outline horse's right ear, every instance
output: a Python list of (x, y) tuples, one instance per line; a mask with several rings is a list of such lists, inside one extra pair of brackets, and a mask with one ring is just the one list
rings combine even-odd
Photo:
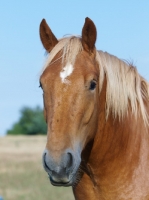
[(40, 34), (40, 38), (45, 49), (49, 52), (53, 49), (53, 48), (58, 42), (57, 38), (55, 36), (52, 32), (48, 25), (49, 24), (47, 24), (45, 19), (43, 19), (40, 24), (40, 31), (39, 29)]

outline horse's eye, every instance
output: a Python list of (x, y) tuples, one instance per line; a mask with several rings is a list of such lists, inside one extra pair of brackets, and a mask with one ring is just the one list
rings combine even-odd
[(39, 83), (39, 87), (42, 88), (42, 85), (40, 81)]
[(96, 88), (96, 83), (93, 79), (90, 84), (90, 88), (88, 89), (93, 90)]

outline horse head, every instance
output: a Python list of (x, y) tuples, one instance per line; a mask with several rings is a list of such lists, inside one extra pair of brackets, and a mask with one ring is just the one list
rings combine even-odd
[(97, 129), (97, 109), (99, 100), (98, 93), (99, 88), (98, 84), (99, 70), (96, 60), (96, 51), (95, 47), (96, 37), (96, 28), (93, 22), (88, 18), (86, 18), (82, 31), (82, 37), (71, 37), (58, 40), (52, 32), (44, 19), (42, 21), (40, 25), (40, 37), (43, 45), (48, 53), (50, 53), (49, 59), (46, 64), (40, 78), (40, 84), (43, 90), (44, 108), (44, 113), (47, 124), (47, 141), (46, 148), (43, 154), (43, 164), (46, 171), (49, 175), (51, 183), (58, 186), (69, 186), (74, 184), (81, 161), (81, 154), (88, 143), (93, 140), (95, 134)]

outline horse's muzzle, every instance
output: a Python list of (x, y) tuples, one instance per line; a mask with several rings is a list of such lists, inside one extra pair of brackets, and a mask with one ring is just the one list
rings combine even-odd
[(45, 150), (43, 154), (43, 165), (45, 170), (48, 174), (50, 179), (51, 184), (55, 186), (70, 186), (72, 185), (74, 181), (74, 177), (80, 164), (80, 162), (77, 158), (76, 160), (74, 153), (69, 149), (68, 149), (61, 155), (59, 159), (54, 159), (54, 156), (51, 156), (48, 150)]

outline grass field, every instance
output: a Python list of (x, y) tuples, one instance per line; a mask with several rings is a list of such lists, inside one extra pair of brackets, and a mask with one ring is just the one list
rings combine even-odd
[(47, 175), (42, 166), (42, 162), (41, 157), (42, 157), (42, 153), (44, 149), (46, 141), (46, 136), (36, 136), (32, 137), (22, 136), (7, 136), (5, 137), (0, 137), (0, 195), (6, 200), (59, 200), (57, 199), (64, 200), (74, 200), (71, 188), (58, 187), (54, 187), (51, 185)]

